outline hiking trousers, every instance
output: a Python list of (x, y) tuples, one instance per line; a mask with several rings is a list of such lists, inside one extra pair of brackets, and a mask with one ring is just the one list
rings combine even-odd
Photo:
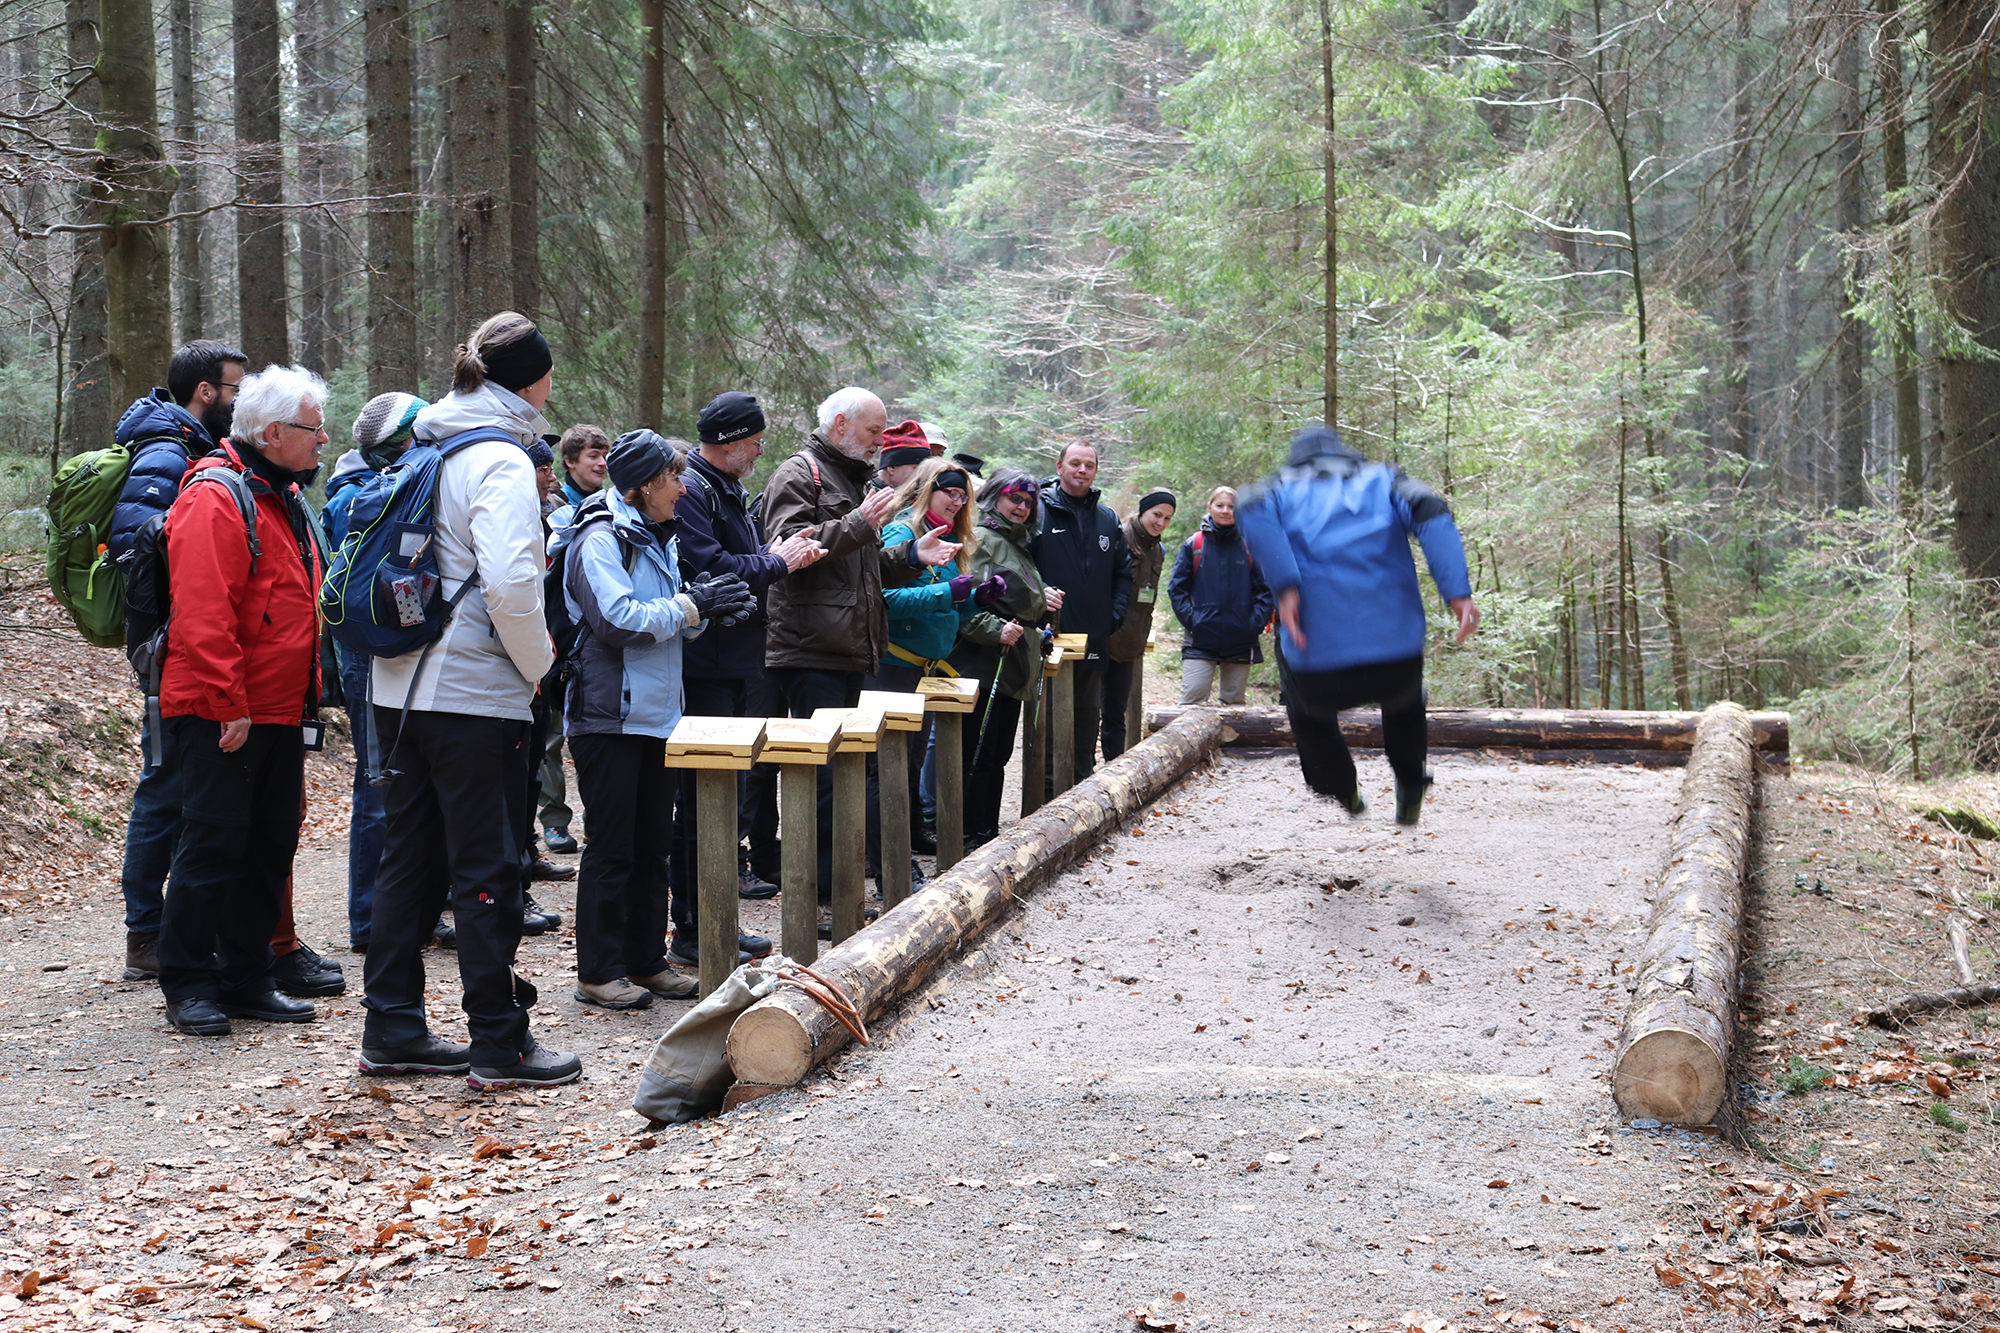
[(1321, 672), (1294, 671), (1280, 652), (1281, 687), (1305, 779), (1312, 791), (1348, 802), (1356, 792), (1358, 779), (1353, 759), (1339, 726), (1337, 712), (1368, 704), (1381, 706), (1385, 755), (1400, 784), (1419, 791), (1427, 757), (1427, 726), (1421, 657)]

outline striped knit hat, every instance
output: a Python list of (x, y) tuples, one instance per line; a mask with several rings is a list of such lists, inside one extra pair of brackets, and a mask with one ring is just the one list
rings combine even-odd
[(408, 441), (415, 416), (428, 405), (425, 400), (404, 392), (388, 392), (376, 396), (367, 403), (352, 425), (353, 438), (365, 454)]

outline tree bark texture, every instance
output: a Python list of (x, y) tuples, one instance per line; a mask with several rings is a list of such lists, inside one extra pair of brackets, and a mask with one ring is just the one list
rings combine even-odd
[(667, 255), (665, 129), (664, 0), (641, 0), (642, 48), (639, 134), (642, 218), (642, 284), (635, 411), (638, 422), (659, 424), (664, 400)]
[[(1948, 315), (1987, 352), (2000, 355), (2000, 104), (1993, 92), (2000, 84), (2000, 52), (1991, 43), (1989, 30), (1996, 17), (1996, 0), (1940, 0), (1931, 10), (1931, 154), (1939, 197), (1934, 213), (1940, 303)], [(1976, 577), (2000, 576), (2000, 357), (1980, 358), (1957, 353), (1946, 341), (1938, 348), (1943, 467), (1951, 491), (1954, 550), (1966, 574)]]
[(1914, 502), (1924, 488), (1923, 435), (1915, 322), (1905, 285), (1913, 279), (1911, 245), (1902, 228), (1908, 224), (1909, 204), (1899, 196), (1908, 188), (1907, 115), (1899, 0), (1880, 0), (1881, 20), (1877, 59), (1881, 120), (1883, 187), (1891, 233), (1889, 252), (1893, 266), (1892, 308), (1894, 313), (1891, 348), (1895, 441), (1903, 506), (1914, 512)]
[(451, 158), (451, 214), (453, 225), (453, 276), (462, 320), (470, 330), (491, 315), (513, 307), (512, 235), (508, 205), (511, 198), (507, 71), (503, 49), (501, 0), (447, 0), (449, 77), (451, 85), (449, 132), (445, 150)]
[(99, 221), (109, 229), (102, 233), (106, 326), (106, 359), (113, 405), (129, 403), (162, 379), (173, 350), (169, 232), (155, 223), (169, 213), (175, 182), (158, 134), (156, 41), (150, 0), (99, 0), (100, 49), (96, 74), (101, 93), (101, 121), (92, 165), (98, 186)]
[(1728, 178), (1730, 230), (1727, 329), (1733, 364), (1727, 388), (1724, 428), (1726, 446), (1748, 460), (1754, 453), (1751, 406), (1752, 366), (1754, 191), (1752, 181), (1755, 146), (1752, 138), (1755, 98), (1752, 52), (1754, 0), (1737, 0), (1732, 106), (1734, 138)]
[[(104, 447), (110, 440), (121, 403), (114, 410), (106, 354), (106, 312), (100, 232), (79, 233), (73, 241), (68, 342), (67, 405), (61, 446), (68, 452)], [(99, 0), (65, 0), (64, 16), (69, 67), (94, 70), (99, 57)], [(95, 74), (79, 83), (71, 99), (76, 112), (69, 126), (71, 144), (85, 154), (95, 149), (95, 119), (100, 109), (100, 89)], [(77, 222), (97, 221), (92, 187), (81, 183), (71, 196)], [(57, 461), (52, 456), (49, 469), (53, 475)]]
[(330, 34), (321, 21), (321, 0), (296, 0), (293, 9), (294, 53), (298, 92), (296, 127), (299, 202), (303, 205), (297, 219), (300, 284), (299, 364), (323, 376), (330, 370), (333, 337), (331, 288), (335, 267), (330, 254), (331, 230), (326, 214), (318, 206), (328, 197), (328, 144), (333, 98), (329, 82)]
[(416, 392), (420, 381), (416, 295), (414, 230), (415, 214), (413, 158), (410, 19), (404, 0), (366, 0), (364, 43), (368, 193), (376, 199), (367, 212), (369, 361), (367, 390), (371, 396), (393, 391)]
[(281, 141), (280, 23), (276, 0), (233, 0), (233, 42), (235, 65), (235, 129), (238, 142), (239, 205), (236, 216), (240, 341), (253, 369), (290, 362), (286, 232), (282, 209), (284, 160)]
[[(1191, 710), (1190, 715), (1101, 768), (1091, 777), (1012, 826), (864, 930), (820, 957), (815, 969), (838, 981), (866, 1021), (923, 981), (938, 963), (972, 942), (1024, 894), (1034, 890), (1161, 795), (1217, 749), (1223, 731), (1212, 710)], [(727, 1041), (731, 1065), (739, 1082), (779, 1086), (793, 1085), (851, 1039), (847, 1030), (812, 998), (788, 987), (750, 1008), (738, 1019)]]
[[(178, 173), (175, 212), (192, 212), (201, 205), (196, 159), (198, 153), (197, 103), (194, 76), (194, 35), (199, 21), (195, 0), (170, 0), (169, 13), (174, 142), (172, 156)], [(175, 222), (173, 236), (178, 340), (184, 343), (204, 337), (206, 309), (200, 218), (184, 217)]]
[[(1835, 506), (1858, 512), (1868, 505), (1865, 465), (1871, 412), (1865, 382), (1868, 347), (1868, 327), (1852, 308), (1860, 293), (1859, 259), (1851, 256), (1841, 261), (1842, 277), (1835, 355)], [(1865, 178), (1862, 155), (1863, 119), (1859, 30), (1852, 28), (1841, 36), (1833, 73), (1839, 87), (1833, 160), (1837, 172), (1835, 226), (1845, 237), (1858, 237), (1865, 221)]]
[(1735, 704), (1715, 704), (1701, 715), (1693, 756), (1688, 765), (1658, 893), (1635, 974), (1636, 990), (1619, 1035), (1613, 1073), (1613, 1096), (1623, 1114), (1679, 1124), (1709, 1124), (1726, 1100), (1729, 1053), (1740, 989), (1739, 958), (1742, 923), (1742, 882), (1755, 792), (1754, 731), (1749, 714)]
[[(1432, 747), (1470, 749), (1497, 748), (1544, 752), (1603, 750), (1628, 753), (1659, 752), (1687, 754), (1694, 749), (1704, 713), (1616, 710), (1433, 709), (1428, 712), (1429, 738)], [(1190, 711), (1216, 713), (1226, 730), (1224, 745), (1290, 746), (1295, 743), (1286, 711), (1278, 707), (1245, 706), (1189, 710), (1170, 708), (1148, 710), (1147, 729), (1159, 732)], [(1781, 712), (1748, 713), (1760, 761), (1780, 765), (1789, 763), (1789, 714)], [(1342, 733), (1350, 746), (1375, 749), (1383, 745), (1379, 711), (1358, 709), (1342, 714)]]
[(513, 308), (535, 321), (540, 319), (541, 281), (539, 262), (539, 203), (537, 67), (539, 58), (539, 37), (532, 0), (507, 0), (505, 20), (511, 201), (509, 231), (514, 289)]
[(1336, 112), (1333, 72), (1333, 31), (1330, 0), (1319, 0), (1324, 128), (1323, 228), (1324, 336), (1325, 345), (1323, 398), (1324, 420), (1329, 426), (1338, 426), (1338, 244)]

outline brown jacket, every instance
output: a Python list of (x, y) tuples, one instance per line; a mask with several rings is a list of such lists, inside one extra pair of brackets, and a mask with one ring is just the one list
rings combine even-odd
[(769, 668), (802, 668), (873, 673), (889, 642), (887, 613), (882, 593), (885, 570), (896, 580), (910, 574), (904, 548), (884, 551), (879, 532), (858, 511), (874, 467), (843, 455), (815, 431), (803, 449), (777, 466), (763, 495), (763, 526), (767, 543), (807, 530), (827, 551), (819, 561), (771, 585), (764, 661)]
[(1151, 629), (1158, 584), (1163, 570), (1164, 554), (1162, 542), (1148, 534), (1139, 523), (1138, 514), (1124, 520), (1123, 528), (1131, 558), (1132, 592), (1123, 621), (1104, 641), (1103, 650), (1107, 658), (1114, 662), (1136, 662), (1143, 654)]

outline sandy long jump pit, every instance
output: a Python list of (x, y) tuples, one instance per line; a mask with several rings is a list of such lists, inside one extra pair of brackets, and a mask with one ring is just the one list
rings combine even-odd
[[(1292, 752), (1225, 751), (1009, 918), (880, 1025), (875, 1049), (848, 1053), (834, 1077), (753, 1105), (786, 1161), (778, 1199), (788, 1232), (713, 1266), (731, 1327), (785, 1329), (807, 1308), (823, 1327), (914, 1330), (1134, 1329), (1134, 1312), (1186, 1329), (1542, 1326), (1647, 1329), (1697, 1325), (1651, 1267), (1668, 1252), (1658, 1221), (1699, 1173), (1700, 1137), (1624, 1128), (1607, 1093), (1612, 1050), (1681, 779), (1681, 771), (1443, 757), (1421, 827), (1396, 827), (1386, 764), (1363, 761), (1363, 789), (1373, 808), (1357, 821), (1305, 789)], [(748, 1203), (737, 1234), (755, 1235), (762, 1202)]]

